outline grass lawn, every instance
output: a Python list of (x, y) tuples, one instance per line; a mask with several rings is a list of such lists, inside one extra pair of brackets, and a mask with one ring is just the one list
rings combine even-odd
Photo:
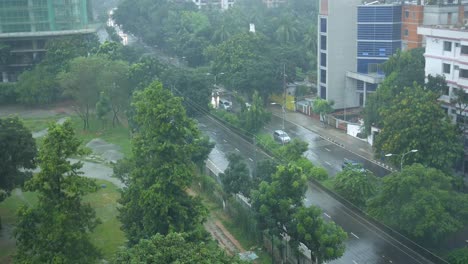
[(93, 117), (90, 118), (90, 129), (86, 131), (83, 128), (83, 123), (82, 119), (77, 116), (72, 116), (71, 119), (74, 129), (78, 138), (85, 144), (91, 140), (96, 138), (100, 138), (108, 142), (117, 145), (122, 149), (120, 151), (127, 157), (131, 157), (131, 149), (129, 129), (125, 126), (121, 124), (117, 124), (115, 128), (112, 127), (112, 122), (108, 121), (106, 126), (103, 126), (102, 122)]
[[(117, 208), (117, 200), (120, 196), (120, 194), (115, 186), (111, 183), (106, 181), (98, 180), (97, 185), (105, 184), (107, 188), (102, 188), (97, 192), (84, 197), (84, 202), (90, 202), (102, 222), (95, 230), (91, 237), (94, 244), (101, 249), (103, 256), (106, 260), (110, 260), (113, 256), (120, 246), (124, 245), (125, 239), (124, 234), (120, 229), (120, 223), (116, 218), (118, 213)], [(12, 195), (0, 204), (0, 215), (5, 230), (11, 230), (11, 228), (16, 221), (15, 213), (19, 207), (27, 203), (33, 205), (37, 202), (37, 196), (33, 193), (29, 192), (23, 193), (17, 189), (12, 194)], [(0, 239), (0, 263), (11, 263), (10, 255), (14, 253), (15, 247), (13, 238), (1, 236)]]
[(32, 118), (28, 117), (29, 118), (21, 118), (22, 121), (27, 128), (32, 132), (37, 132), (47, 128), (50, 123), (54, 123), (58, 121), (61, 118), (67, 116), (62, 114), (52, 116), (44, 117), (37, 118), (39, 117)]

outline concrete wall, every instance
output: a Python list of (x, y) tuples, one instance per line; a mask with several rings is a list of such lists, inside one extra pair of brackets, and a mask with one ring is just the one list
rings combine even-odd
[[(324, 17), (327, 17), (327, 80), (326, 86), (327, 88), (327, 100), (334, 100), (336, 109), (341, 109), (345, 107), (351, 107), (358, 106), (359, 103), (356, 97), (356, 93), (355, 88), (351, 87), (346, 90), (345, 77), (347, 71), (355, 71), (357, 66), (356, 59), (357, 41), (356, 43), (357, 33), (357, 6), (361, 4), (361, 0), (342, 0), (338, 1), (322, 1), (320, 10), (325, 13)], [(329, 7), (326, 11), (324, 7), (325, 3)], [(346, 106), (344, 99), (347, 98)], [(317, 88), (320, 92), (320, 87)]]

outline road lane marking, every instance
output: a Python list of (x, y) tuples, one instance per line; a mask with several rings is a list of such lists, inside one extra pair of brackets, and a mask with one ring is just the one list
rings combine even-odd
[(234, 149), (239, 152), (241, 151), (237, 148)]
[(224, 142), (227, 142), (227, 140), (223, 139)]
[(331, 216), (326, 213), (323, 213), (326, 217), (331, 218)]
[(330, 163), (326, 161), (325, 163), (330, 166), (331, 166), (331, 163)]
[(329, 152), (331, 152), (331, 150), (327, 148), (324, 149), (327, 150)]
[(254, 160), (251, 158), (248, 159), (253, 162)]
[(350, 234), (354, 236), (355, 238), (359, 239), (359, 237), (352, 232)]
[(352, 260), (353, 264), (359, 264), (357, 262), (353, 260), (353, 262)]

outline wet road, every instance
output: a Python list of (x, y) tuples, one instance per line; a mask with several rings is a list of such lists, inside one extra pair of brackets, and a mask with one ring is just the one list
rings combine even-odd
[[(432, 263), (415, 253), (381, 231), (320, 189), (309, 183), (304, 202), (306, 206), (315, 205), (321, 208), (324, 212), (324, 218), (333, 220), (347, 232), (349, 237), (346, 243), (346, 252), (341, 258), (327, 263), (340, 264), (357, 264), (370, 263), (375, 264), (394, 263)], [(223, 153), (236, 152), (243, 156), (251, 169), (255, 167), (255, 159), (260, 160), (268, 156), (259, 150), (255, 151), (253, 145), (243, 139), (212, 118), (205, 116), (198, 118), (200, 129), (217, 144), (209, 156), (209, 163), (216, 167), (221, 172), (229, 165)], [(374, 164), (368, 164), (358, 156), (351, 153), (325, 140), (308, 130), (286, 123), (286, 130), (293, 137), (299, 137), (309, 142), (309, 149), (306, 155), (312, 161), (325, 167), (333, 175), (340, 171), (342, 159), (346, 157), (362, 161), (367, 169), (372, 169)], [(273, 118), (272, 125), (265, 126), (267, 130), (281, 128), (281, 119)]]
[[(297, 138), (309, 143), (309, 149), (304, 155), (308, 158), (315, 164), (324, 167), (329, 173), (332, 176), (341, 171), (341, 166), (345, 157), (346, 158), (360, 162), (365, 168), (373, 172), (377, 176), (381, 177), (391, 173), (388, 170), (374, 163), (335, 144), (324, 139), (318, 135), (305, 128), (295, 124), (286, 120), (285, 123), (285, 132), (287, 132), (292, 139)], [(282, 118), (272, 114), (272, 119), (269, 124), (265, 126), (264, 131), (266, 133), (272, 134), (274, 130), (282, 129)]]

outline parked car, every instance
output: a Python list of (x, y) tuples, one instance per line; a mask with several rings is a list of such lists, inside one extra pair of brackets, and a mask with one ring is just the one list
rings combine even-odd
[(275, 140), (283, 144), (288, 143), (292, 140), (291, 139), (287, 133), (282, 130), (276, 130), (275, 132), (274, 130), (273, 136)]
[(224, 99), (220, 99), (219, 102), (219, 108), (221, 109), (225, 109), (227, 111), (231, 111), (232, 109), (232, 102), (229, 101)]
[(365, 170), (362, 163), (353, 160), (347, 159), (345, 158), (343, 162), (342, 167), (343, 170), (348, 169), (353, 169), (357, 170), (361, 172), (365, 172)]

